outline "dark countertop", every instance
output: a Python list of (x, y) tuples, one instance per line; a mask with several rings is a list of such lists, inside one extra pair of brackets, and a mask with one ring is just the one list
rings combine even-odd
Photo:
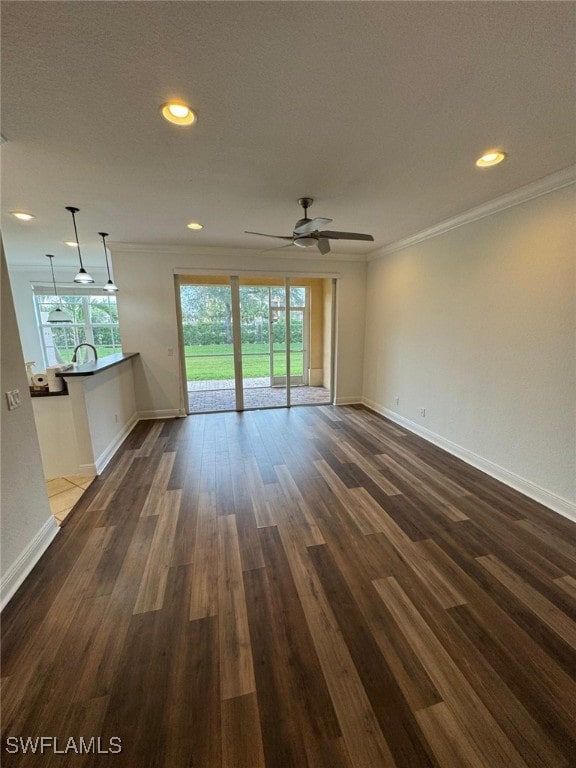
[(32, 398), (43, 397), (68, 396), (68, 390), (65, 381), (64, 384), (64, 389), (60, 391), (54, 392), (49, 391), (47, 387), (42, 389), (34, 389), (30, 386), (30, 394)]
[(119, 364), (127, 360), (139, 355), (139, 353), (118, 353), (98, 359), (96, 362), (89, 362), (76, 365), (71, 369), (57, 373), (56, 376), (65, 378), (72, 377), (88, 376), (97, 374), (109, 368)]

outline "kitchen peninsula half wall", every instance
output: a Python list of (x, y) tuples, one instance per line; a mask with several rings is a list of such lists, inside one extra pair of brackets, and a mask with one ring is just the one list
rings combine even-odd
[(32, 397), (32, 401), (42, 458), (45, 479), (74, 475), (93, 477), (101, 472), (135, 424), (137, 419), (133, 369), (133, 362), (139, 353), (119, 353), (78, 365), (59, 374), (66, 382), (68, 394), (63, 396)]

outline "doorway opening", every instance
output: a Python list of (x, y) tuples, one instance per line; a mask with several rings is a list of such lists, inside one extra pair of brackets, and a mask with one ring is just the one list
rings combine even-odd
[(181, 352), (189, 413), (283, 407), (294, 405), (325, 404), (332, 402), (333, 280), (324, 278), (250, 277), (208, 275), (204, 276), (179, 276), (181, 322)]

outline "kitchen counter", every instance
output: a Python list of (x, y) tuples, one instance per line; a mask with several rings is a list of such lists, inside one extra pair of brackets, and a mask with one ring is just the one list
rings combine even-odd
[(46, 479), (76, 475), (87, 477), (93, 477), (101, 472), (137, 421), (133, 365), (138, 353), (120, 353), (104, 357), (97, 361), (80, 364), (55, 374), (63, 380), (68, 393), (67, 397), (40, 396), (32, 399), (33, 406)]
[(57, 373), (56, 376), (65, 378), (83, 376), (89, 376), (97, 374), (134, 357), (140, 353), (117, 353), (100, 358), (96, 362), (92, 361), (80, 364), (75, 364), (71, 369), (63, 371)]

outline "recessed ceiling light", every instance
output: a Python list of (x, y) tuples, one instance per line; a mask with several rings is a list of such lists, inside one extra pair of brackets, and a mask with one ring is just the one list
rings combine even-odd
[(74, 241), (64, 241), (67, 246), (72, 247), (77, 247), (78, 243)]
[(35, 218), (32, 214), (26, 212), (20, 211), (11, 211), (10, 213), (16, 218), (23, 221), (27, 221), (31, 220)]
[(504, 160), (506, 156), (506, 153), (496, 149), (492, 149), (482, 155), (476, 162), (476, 166), (481, 167), (489, 167), (498, 164)]
[(203, 229), (203, 225), (197, 222), (190, 222), (187, 226), (189, 229), (194, 230), (199, 230)]
[(173, 101), (164, 104), (161, 108), (161, 113), (165, 119), (177, 125), (182, 125), (184, 126), (193, 124), (196, 120), (196, 115), (189, 106), (181, 102)]

